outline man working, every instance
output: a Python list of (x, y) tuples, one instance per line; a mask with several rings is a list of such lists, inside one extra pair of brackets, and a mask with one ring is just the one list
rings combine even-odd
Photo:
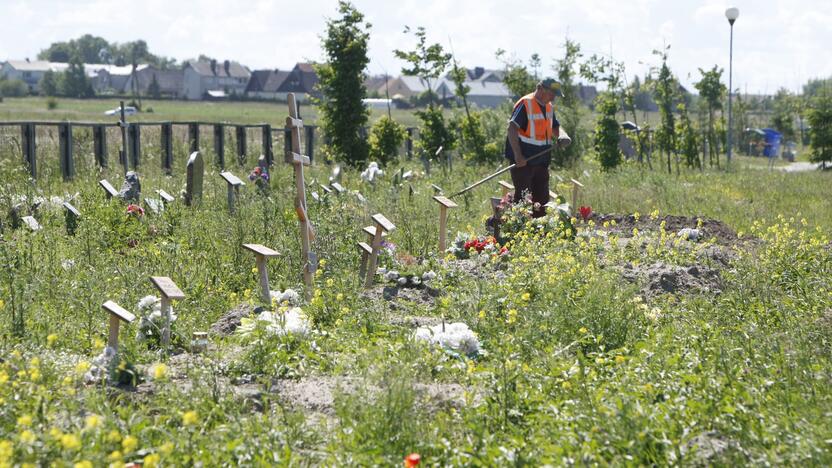
[(511, 178), (515, 188), (514, 201), (521, 200), (525, 191), (531, 194), (533, 203), (537, 203), (539, 207), (533, 211), (533, 217), (542, 217), (545, 213), (545, 205), (549, 200), (549, 174), (548, 169), (551, 159), (551, 151), (528, 162), (527, 159), (552, 148), (552, 142), (554, 138), (559, 148), (567, 147), (572, 141), (561, 127), (554, 114), (552, 103), (555, 97), (563, 97), (560, 83), (553, 79), (545, 79), (537, 84), (535, 92), (520, 98), (515, 105), (508, 125), (505, 149), (505, 157), (517, 165), (511, 169)]

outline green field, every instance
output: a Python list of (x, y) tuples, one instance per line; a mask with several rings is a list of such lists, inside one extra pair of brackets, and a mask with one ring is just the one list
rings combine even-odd
[[(588, 153), (576, 168), (552, 171), (552, 189), (572, 203), (572, 177), (584, 184), (579, 201), (595, 213), (587, 221), (553, 211), (541, 222), (530, 222), (521, 207), (504, 214), (505, 255), (487, 249), (463, 259), (437, 249), (439, 210), (432, 183), (451, 193), (494, 171), (500, 162), (480, 166), (455, 159), (452, 169), (401, 157), (373, 184), (361, 180), (360, 170), (345, 168), (341, 183), (348, 193), (325, 194), (333, 166), (318, 162), (306, 170), (308, 213), (316, 235), (311, 247), (320, 260), (312, 289), (304, 290), (292, 167), (279, 162), (273, 169), (269, 192), (260, 191), (245, 177), (254, 166), (258, 148), (240, 165), (227, 142), (228, 169), (245, 180), (235, 214), (227, 212), (227, 186), (207, 149), (203, 199), (193, 208), (183, 204), (187, 148), (180, 138), (171, 175), (159, 169), (156, 135), (149, 135), (139, 168), (143, 199), (161, 188), (178, 198), (162, 212), (131, 215), (121, 200), (106, 200), (97, 181), (106, 178), (119, 188), (122, 178), (111, 142), (110, 169), (96, 168), (89, 135), (77, 136), (75, 180), (63, 181), (58, 170), (56, 137), (39, 136), (40, 179), (30, 181), (14, 142), (17, 128), (0, 145), (0, 337), (0, 466), (99, 466), (140, 462), (147, 466), (397, 466), (408, 454), (419, 453), (424, 466), (699, 465), (829, 465), (832, 461), (832, 253), (832, 174), (825, 172), (788, 173), (767, 169), (763, 160), (739, 156), (729, 169), (683, 170), (678, 176), (630, 162), (614, 173), (603, 173)], [(285, 105), (256, 103), (158, 103), (142, 119), (282, 123)], [(402, 275), (423, 275), (429, 287), (402, 285), (379, 274), (369, 289), (358, 275), (362, 254), (357, 246), (374, 213), (382, 213), (395, 225), (379, 264)], [(99, 120), (109, 101), (59, 101), (58, 109), (49, 112), (43, 99), (6, 99), (0, 105), (0, 120)], [(152, 314), (137, 305), (145, 296), (158, 294), (148, 277), (169, 276), (186, 295), (173, 303), (172, 348), (164, 351), (158, 343), (159, 329), (140, 341), (140, 319)], [(449, 240), (482, 237), (500, 187), (492, 181), (455, 200), (460, 206), (449, 211)], [(124, 383), (88, 380), (108, 339), (107, 299), (115, 301), (140, 318), (121, 327), (119, 355), (104, 373)], [(299, 309), (260, 299), (255, 259), (242, 243), (259, 243), (281, 252), (267, 263), (271, 289), (300, 291)], [(419, 327), (449, 327), (464, 322), (476, 336), (479, 352), (425, 341)], [(31, 213), (36, 197), (45, 198), (34, 214), (43, 229), (13, 228), (9, 212), (20, 203), (20, 216)], [(59, 200), (77, 193), (71, 201), (82, 213), (75, 233), (68, 234)], [(192, 333), (209, 331), (207, 352), (192, 352)], [(698, 242), (677, 236), (682, 227), (701, 229)], [(225, 334), (234, 316), (246, 316), (237, 332)], [(267, 309), (279, 320), (253, 319)], [(414, 171), (406, 182), (394, 175)], [(303, 326), (289, 329), (298, 316)]]

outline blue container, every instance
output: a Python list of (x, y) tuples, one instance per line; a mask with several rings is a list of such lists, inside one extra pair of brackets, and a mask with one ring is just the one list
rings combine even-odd
[(770, 128), (766, 128), (762, 130), (765, 134), (764, 137), (765, 144), (764, 148), (763, 155), (767, 157), (775, 157), (779, 155), (779, 149), (782, 138), (782, 134), (773, 129)]

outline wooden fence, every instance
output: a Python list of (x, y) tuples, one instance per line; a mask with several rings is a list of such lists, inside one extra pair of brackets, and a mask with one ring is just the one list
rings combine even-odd
[[(201, 150), (201, 130), (205, 127), (211, 128), (213, 139), (213, 150), (217, 166), (226, 169), (226, 129), (233, 129), (235, 147), (239, 165), (245, 164), (249, 150), (249, 129), (259, 130), (262, 154), (270, 165), (274, 159), (274, 141), (283, 139), (284, 151), (291, 141), (287, 136), (290, 129), (274, 128), (268, 123), (238, 124), (225, 122), (169, 121), (149, 122), (145, 121), (126, 123), (126, 140), (120, 144), (119, 164), (136, 169), (141, 165), (143, 127), (159, 127), (160, 141), (160, 165), (163, 170), (170, 173), (173, 166), (173, 145), (177, 127), (187, 128), (186, 144), (190, 152)], [(20, 149), (23, 161), (33, 179), (38, 176), (37, 142), (37, 130), (43, 127), (56, 128), (58, 132), (58, 151), (61, 173), (65, 180), (71, 180), (75, 174), (75, 166), (73, 128), (92, 128), (92, 146), (95, 163), (100, 167), (109, 167), (107, 128), (120, 128), (120, 122), (98, 123), (94, 122), (46, 121), (0, 121), (0, 127), (19, 127), (21, 138)], [(315, 153), (317, 126), (307, 124), (304, 129), (305, 153), (312, 159)], [(408, 158), (412, 156), (414, 128), (408, 128), (404, 151)]]

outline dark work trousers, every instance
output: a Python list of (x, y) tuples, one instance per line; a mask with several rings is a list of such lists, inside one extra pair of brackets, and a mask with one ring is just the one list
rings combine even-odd
[(545, 215), (545, 209), (544, 205), (549, 202), (549, 175), (548, 166), (544, 165), (538, 165), (536, 166), (529, 165), (519, 168), (514, 168), (510, 171), (513, 184), (515, 187), (514, 200), (517, 201), (521, 200), (525, 192), (531, 193), (532, 203), (539, 203), (540, 208), (533, 211), (533, 217), (541, 217)]

